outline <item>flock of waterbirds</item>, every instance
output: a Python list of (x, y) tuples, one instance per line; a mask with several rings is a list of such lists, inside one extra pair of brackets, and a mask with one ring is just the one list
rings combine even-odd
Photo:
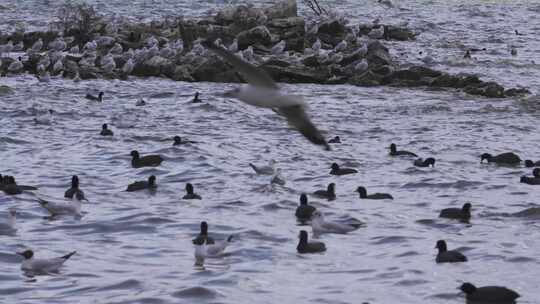
[[(262, 70), (245, 61), (228, 50), (208, 41), (203, 41), (202, 45), (224, 59), (236, 69), (249, 84), (225, 93), (222, 97), (232, 97), (251, 105), (270, 109), (284, 117), (290, 126), (298, 131), (313, 144), (321, 146), (327, 150), (331, 150), (329, 143), (337, 144), (341, 142), (339, 135), (327, 141), (306, 113), (306, 104), (300, 96), (287, 94), (281, 91), (275, 82)], [(300, 204), (294, 213), (301, 225), (310, 224), (315, 237), (325, 234), (346, 234), (366, 225), (358, 220), (345, 222), (326, 220), (322, 212), (308, 203), (308, 197), (305, 193), (300, 195)], [(68, 215), (81, 216), (82, 201), (87, 201), (84, 192), (80, 189), (78, 176), (73, 176), (71, 186), (65, 193), (66, 201), (38, 199), (39, 204), (53, 216)], [(204, 266), (205, 258), (221, 256), (233, 239), (232, 235), (223, 240), (214, 240), (208, 233), (208, 224), (204, 220), (200, 225), (200, 232), (192, 242), (195, 248), (195, 265)], [(470, 283), (465, 283), (459, 287), (466, 295), (467, 300), (488, 303), (513, 303), (520, 295), (508, 288), (495, 286), (477, 287)], [(56, 272), (76, 251), (57, 258), (45, 259), (34, 258), (34, 252), (29, 249), (19, 253), (23, 258), (21, 269), (32, 275)], [(467, 262), (467, 257), (455, 250), (448, 250), (445, 240), (439, 240), (436, 244), (438, 253), (435, 259), (436, 263), (444, 263)], [(307, 230), (300, 230), (297, 252), (301, 254), (320, 253), (327, 251), (326, 245), (319, 241), (309, 241)], [(391, 157), (415, 158), (413, 165), (419, 167), (435, 166), (435, 157), (423, 159), (413, 152), (398, 149), (393, 142), (389, 147)], [(26, 191), (38, 190), (36, 187), (17, 184), (13, 176), (0, 176), (0, 188), (6, 195), (16, 195)], [(135, 149), (131, 154), (131, 166), (135, 168), (160, 166), (164, 159), (159, 155), (148, 155), (142, 156)], [(514, 153), (509, 152), (493, 156), (487, 153), (481, 155), (481, 161), (501, 165), (519, 165), (522, 159)], [(468, 222), (471, 217), (471, 203), (465, 203), (462, 208), (449, 208), (441, 210), (439, 217)], [(127, 186), (126, 191), (130, 192), (144, 190), (155, 191), (158, 186), (155, 175), (151, 175), (147, 181), (137, 181)], [(259, 175), (273, 175), (272, 182), (280, 182), (279, 171), (276, 167), (276, 162), (272, 160), (268, 166), (248, 165)], [(368, 193), (365, 187), (359, 186), (356, 191), (361, 199), (386, 200), (393, 200), (393, 195), (386, 193)], [(336, 200), (335, 183), (330, 183), (326, 189), (316, 191), (311, 195), (330, 201)], [(0, 223), (0, 230), (16, 230), (16, 210), (10, 208), (7, 221)], [(330, 174), (340, 176), (355, 174), (357, 170), (350, 168), (342, 168), (336, 163), (332, 163)], [(532, 185), (540, 185), (540, 168), (534, 168), (532, 177), (522, 176), (520, 182)], [(186, 183), (184, 199), (201, 199), (201, 195), (195, 194), (193, 184)], [(102, 124), (101, 136), (113, 136), (113, 131), (109, 129), (107, 124)], [(100, 92), (97, 96), (87, 95), (87, 99), (102, 103), (104, 93)], [(185, 140), (175, 135), (173, 145), (180, 145), (194, 142)], [(525, 167), (540, 167), (540, 161), (525, 160)], [(197, 92), (192, 102), (202, 102)], [(146, 105), (145, 100), (139, 100), (138, 105)]]

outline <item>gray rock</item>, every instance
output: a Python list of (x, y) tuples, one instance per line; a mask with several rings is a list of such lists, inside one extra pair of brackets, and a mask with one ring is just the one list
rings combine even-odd
[(305, 42), (304, 43), (305, 35), (305, 22), (303, 17), (290, 17), (288, 18), (278, 19), (274, 19), (267, 24), (269, 30), (271, 34), (279, 38), (279, 40), (286, 40), (286, 50), (292, 50), (300, 52), (303, 51)]
[(239, 33), (237, 37), (238, 41), (238, 45), (239, 49), (244, 49), (251, 45), (258, 44), (267, 45), (271, 44), (272, 39), (269, 30), (264, 26), (258, 26), (252, 29)]
[(388, 49), (377, 40), (373, 40), (368, 46), (368, 52), (367, 56), (366, 56), (370, 66), (385, 65), (391, 65), (392, 63), (391, 57), (388, 51)]
[(264, 8), (264, 12), (269, 19), (296, 17), (297, 15), (297, 4), (296, 0), (284, 0), (279, 2), (272, 6), (265, 9)]

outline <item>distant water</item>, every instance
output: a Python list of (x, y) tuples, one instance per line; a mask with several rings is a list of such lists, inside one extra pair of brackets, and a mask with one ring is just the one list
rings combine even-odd
[[(520, 99), (487, 99), (450, 91), (395, 88), (365, 88), (346, 86), (284, 85), (285, 89), (306, 96), (313, 119), (330, 137), (339, 135), (343, 142), (328, 153), (306, 141), (274, 113), (213, 96), (235, 85), (173, 82), (161, 79), (95, 80), (78, 83), (57, 78), (48, 84), (38, 83), (30, 74), (0, 79), (0, 84), (14, 88), (14, 94), (0, 96), (0, 172), (17, 176), (19, 183), (40, 186), (40, 191), (9, 198), (0, 193), (0, 217), (14, 206), (20, 213), (17, 233), (0, 237), (0, 300), (16, 303), (307, 303), (465, 303), (456, 289), (464, 280), (481, 285), (507, 285), (523, 295), (519, 303), (537, 303), (540, 228), (537, 217), (512, 217), (507, 214), (538, 206), (539, 187), (519, 184), (519, 175), (530, 174), (531, 169), (480, 165), (480, 153), (514, 151), (523, 158), (540, 159), (539, 99), (535, 95)], [(395, 43), (390, 49), (404, 61), (420, 62), (418, 51), (431, 52), (438, 69), (476, 73), (509, 86), (522, 85), (537, 93), (539, 44), (536, 38), (540, 5), (527, 2), (399, 2), (400, 9), (387, 10), (372, 2), (338, 1), (334, 6), (365, 22), (380, 15), (385, 23), (407, 23), (422, 33), (414, 43)], [(296, 255), (297, 231), (301, 230), (293, 217), (300, 193), (325, 188), (329, 182), (336, 182), (337, 201), (310, 200), (331, 219), (355, 217), (368, 225), (348, 235), (323, 235), (328, 251), (321, 255)], [(83, 219), (65, 217), (50, 221), (37, 203), (36, 196), (62, 197), (73, 174), (78, 174), (89, 203), (83, 206)], [(118, 8), (122, 1), (95, 1), (103, 11), (149, 17), (182, 9), (200, 15), (224, 2), (133, 1), (129, 7)], [(236, 235), (224, 258), (210, 259), (204, 272), (194, 266), (192, 240), (202, 219), (208, 221), (215, 238)], [(57, 276), (23, 277), (16, 251), (30, 247), (40, 256), (53, 256), (78, 251)], [(7, 1), (1, 4), (12, 9), (0, 11), (3, 26), (24, 17), (35, 26), (46, 25), (59, 2), (49, 1), (50, 9), (41, 1)], [(386, 147), (391, 143), (437, 159), (435, 169), (412, 167), (412, 160), (389, 158)], [(456, 265), (435, 265), (436, 240), (446, 239), (450, 248), (460, 248), (471, 261)], [(276, 159), (287, 182), (285, 186), (269, 186), (269, 178), (254, 175), (247, 163), (266, 164), (271, 158)], [(470, 225), (437, 219), (439, 209), (460, 206), (472, 201), (474, 215)], [(129, 151), (161, 154), (166, 160), (157, 168), (131, 169)], [(129, 182), (146, 178), (153, 173), (159, 186), (157, 194), (123, 192)], [(389, 192), (395, 197), (392, 202), (360, 200), (353, 189), (363, 184), (369, 192)], [(335, 177), (328, 175), (332, 161), (359, 169), (358, 175)], [(476, 63), (461, 62), (462, 45), (488, 48), (487, 52), (474, 54)], [(181, 201), (185, 182), (192, 182), (203, 201)], [(55, 111), (52, 125), (35, 125), (35, 113), (49, 108)], [(81, 96), (101, 89), (105, 92), (104, 104), (88, 103)], [(174, 134), (199, 142), (195, 145), (171, 147)], [(108, 123), (116, 134), (110, 139), (98, 135), (102, 123)], [(202, 105), (187, 104), (194, 92), (201, 91)], [(518, 56), (512, 57), (506, 47), (510, 43), (518, 46)], [(134, 107), (137, 97), (148, 99), (146, 107)], [(514, 36), (516, 27), (527, 36)]]

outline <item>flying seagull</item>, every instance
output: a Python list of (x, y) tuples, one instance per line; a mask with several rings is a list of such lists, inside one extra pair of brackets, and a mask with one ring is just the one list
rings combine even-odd
[[(324, 146), (326, 150), (330, 150), (328, 143), (314, 124), (310, 120), (305, 110), (306, 105), (300, 96), (282, 94), (277, 85), (269, 75), (265, 71), (250, 64), (239, 58), (229, 51), (219, 47), (209, 41), (202, 41), (203, 45), (230, 63), (249, 83), (249, 85), (237, 88), (223, 95), (226, 97), (231, 97), (236, 98), (248, 104), (255, 106), (274, 109), (278, 114), (283, 115), (291, 126), (295, 128), (310, 141), (314, 144)], [(262, 100), (261, 96), (266, 96)]]

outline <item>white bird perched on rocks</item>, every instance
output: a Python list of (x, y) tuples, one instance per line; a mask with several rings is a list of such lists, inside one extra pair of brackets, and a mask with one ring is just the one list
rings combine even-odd
[(194, 54), (198, 56), (204, 56), (205, 52), (205, 48), (202, 46), (200, 42), (196, 42), (193, 46), (192, 50), (190, 51)]
[(369, 67), (367, 60), (364, 58), (358, 62), (354, 67), (355, 72), (359, 74), (366, 72)]
[(118, 43), (115, 43), (111, 49), (110, 48), (109, 53), (118, 55), (121, 54), (122, 54), (123, 50), (122, 46)]
[(79, 62), (79, 64), (80, 66), (91, 67), (95, 66), (95, 62), (96, 58), (95, 56), (90, 55), (88, 56), (84, 56)]
[(91, 41), (89, 41), (84, 45), (83, 50), (84, 51), (92, 51), (90, 52), (96, 51), (97, 48), (97, 44), (95, 40)]
[(235, 37), (233, 41), (230, 46), (229, 44), (228, 50), (233, 53), (236, 53), (238, 50), (238, 42), (236, 38)]
[(148, 55), (147, 53), (148, 58), (151, 58), (159, 55), (159, 47), (156, 45), (154, 45), (148, 49)]
[(31, 274), (45, 274), (54, 273), (58, 272), (61, 266), (72, 256), (77, 252), (75, 251), (61, 257), (46, 259), (38, 259), (34, 258), (34, 252), (31, 250), (26, 250), (23, 252), (18, 252), (19, 255), (23, 256), (24, 260), (22, 261), (21, 268), (22, 270)]
[(74, 82), (80, 82), (81, 80), (79, 73), (79, 71), (77, 70), (75, 75), (73, 79)]
[(184, 44), (182, 39), (179, 39), (172, 43), (171, 48), (176, 51), (177, 54), (181, 54), (182, 53), (184, 48)]
[(216, 46), (211, 42), (205, 40), (204, 45), (230, 63), (239, 72), (240, 72), (250, 84), (226, 93), (222, 96), (237, 98), (246, 103), (255, 106), (274, 109), (279, 114), (283, 115), (291, 126), (295, 128), (312, 143), (323, 146), (330, 151), (330, 147), (318, 129), (310, 120), (305, 111), (306, 106), (301, 96), (284, 94), (279, 89), (277, 85), (265, 71), (250, 64), (240, 59), (230, 52)]
[(317, 40), (313, 43), (312, 48), (315, 53), (318, 53), (320, 51), (322, 43), (321, 42), (319, 38), (317, 38)]
[(243, 51), (243, 56), (248, 62), (252, 62), (254, 58), (254, 53), (253, 48), (254, 47), (250, 46)]
[(50, 80), (50, 74), (47, 70), (43, 75), (39, 75), (35, 76), (37, 77), (39, 82), (41, 82), (48, 83)]
[(9, 209), (8, 213), (7, 218), (6, 220), (0, 221), (0, 232), (10, 232), (16, 230), (16, 213), (17, 213), (15, 209)]
[(3, 53), (9, 54), (13, 49), (13, 43), (9, 37), (8, 40), (6, 44), (2, 45), (0, 45), (0, 56)]
[(124, 52), (121, 57), (126, 61), (133, 58), (134, 56), (134, 52), (132, 48), (129, 48), (128, 51)]
[(17, 72), (22, 70), (24, 66), (22, 62), (22, 58), (20, 57), (18, 57), (18, 60), (16, 60), (10, 63), (10, 64), (8, 67), (8, 71), (13, 72)]
[(372, 38), (373, 39), (379, 39), (383, 38), (384, 34), (385, 31), (384, 26), (380, 26), (375, 28), (370, 29), (372, 30), (368, 33), (368, 37)]
[(113, 72), (114, 69), (116, 69), (116, 64), (114, 60), (109, 60), (111, 61), (107, 61), (103, 66), (102, 64), (102, 68), (105, 72), (109, 73)]
[(112, 37), (108, 36), (98, 36), (95, 41), (97, 44), (97, 46), (104, 47), (113, 45), (115, 43), (116, 39)]
[(67, 45), (63, 39), (62, 37), (57, 37), (54, 41), (50, 42), (48, 46), (50, 50), (52, 50), (60, 52), (66, 49)]
[(306, 34), (309, 35), (315, 35), (317, 34), (319, 29), (318, 24), (315, 23), (314, 25), (308, 28), (308, 24), (306, 22), (305, 28)]
[(338, 43), (334, 49), (335, 52), (342, 52), (346, 50), (347, 49), (347, 45), (348, 45), (346, 41), (344, 40), (343, 40), (339, 43)]
[(122, 68), (122, 72), (127, 75), (131, 74), (134, 68), (134, 64), (132, 59), (130, 57), (125, 63)]
[(133, 58), (134, 62), (139, 63), (144, 62), (147, 58), (148, 60), (148, 51), (146, 47), (141, 48), (143, 49), (136, 49), (134, 52)]
[(364, 44), (356, 50), (355, 53), (356, 54), (361, 57), (365, 57), (367, 55), (368, 51), (368, 49), (367, 44)]
[(176, 52), (173, 48), (172, 49), (168, 43), (160, 50), (159, 55), (160, 56), (164, 58), (173, 58), (176, 56)]
[(45, 69), (47, 69), (49, 66), (51, 62), (50, 58), (48, 54), (48, 53), (46, 54), (40, 58), (37, 65), (40, 66), (41, 66)]
[(80, 46), (77, 45), (73, 46), (71, 49), (70, 47), (69, 53), (74, 54), (78, 54), (80, 52), (79, 47)]
[(286, 42), (283, 40), (281, 40), (275, 45), (271, 48), (271, 54), (274, 55), (279, 55), (283, 53), (285, 49), (286, 45)]
[(343, 59), (343, 55), (341, 53), (331, 52), (329, 55), (329, 61), (333, 63), (340, 63)]
[(61, 59), (57, 61), (56, 62), (53, 66), (53, 71), (54, 73), (58, 73), (64, 69), (64, 67)]
[(151, 47), (152, 47), (159, 44), (159, 41), (153, 36), (149, 36), (151, 37), (147, 38), (145, 42), (146, 46)]
[(101, 66), (105, 65), (110, 62), (113, 61), (114, 63), (114, 59), (111, 53), (107, 53), (106, 55), (101, 58), (100, 63)]
[(314, 211), (312, 215), (311, 224), (313, 231), (314, 235), (319, 235), (327, 233), (344, 234), (358, 229), (361, 224), (362, 223), (358, 223), (358, 225), (352, 225), (344, 223), (329, 221), (325, 221), (323, 214), (319, 211)]
[(31, 49), (31, 52), (34, 53), (40, 52), (43, 47), (43, 42), (42, 38), (40, 38), (32, 45)]
[(53, 63), (63, 58), (63, 53), (58, 51), (50, 51), (49, 50), (48, 55), (51, 61), (51, 63)]

